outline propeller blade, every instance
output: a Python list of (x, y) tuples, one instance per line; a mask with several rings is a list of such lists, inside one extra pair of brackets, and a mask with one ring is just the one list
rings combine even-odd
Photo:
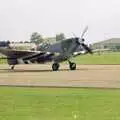
[(85, 50), (88, 50), (86, 51), (92, 54), (93, 52), (92, 51), (86, 44), (83, 43), (81, 44)]
[(81, 44), (85, 42), (83, 41), (85, 41), (83, 37), (86, 32), (87, 32), (88, 28), (88, 26), (86, 26), (81, 35), (81, 36), (78, 41), (80, 45)]
[(82, 39), (84, 35), (87, 31), (88, 30), (88, 26), (86, 26), (82, 34), (81, 35), (80, 39)]

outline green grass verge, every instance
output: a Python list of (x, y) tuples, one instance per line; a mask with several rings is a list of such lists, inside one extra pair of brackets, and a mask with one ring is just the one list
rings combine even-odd
[(0, 58), (0, 64), (7, 64), (7, 60)]
[(100, 55), (96, 54), (90, 55), (89, 54), (85, 55), (81, 55), (75, 58), (73, 58), (73, 62), (74, 61), (78, 64), (120, 64), (120, 53), (119, 52), (116, 52), (112, 53), (103, 53)]
[(120, 89), (97, 89), (89, 88), (91, 89), (85, 88), (87, 89), (81, 88), (33, 88), (29, 88), (9, 87), (0, 87), (0, 120), (120, 120)]

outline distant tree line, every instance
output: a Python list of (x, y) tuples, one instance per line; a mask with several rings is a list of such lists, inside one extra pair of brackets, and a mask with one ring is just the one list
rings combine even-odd
[(56, 34), (56, 41), (60, 41), (65, 39), (65, 37), (64, 33), (59, 33), (61, 34)]
[[(39, 44), (45, 41), (45, 40), (42, 35), (37, 32), (33, 32), (31, 36), (30, 37), (30, 42), (32, 43)], [(56, 41), (60, 41), (65, 39), (65, 37), (64, 33), (59, 33), (61, 34), (56, 34), (55, 39), (56, 37)]]

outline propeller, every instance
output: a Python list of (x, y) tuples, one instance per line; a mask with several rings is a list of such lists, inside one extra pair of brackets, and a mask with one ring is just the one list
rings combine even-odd
[(84, 35), (87, 31), (88, 30), (88, 26), (87, 25), (81, 35), (80, 39), (82, 39)]
[(83, 43), (81, 44), (84, 49), (87, 50), (88, 53), (92, 54), (93, 53), (91, 49), (92, 48), (90, 48), (85, 44)]
[(93, 53), (91, 49), (84, 43), (85, 39), (83, 38), (88, 29), (88, 26), (86, 26), (81, 35), (80, 38), (75, 38), (77, 39), (77, 43), (83, 47), (86, 51), (92, 54)]

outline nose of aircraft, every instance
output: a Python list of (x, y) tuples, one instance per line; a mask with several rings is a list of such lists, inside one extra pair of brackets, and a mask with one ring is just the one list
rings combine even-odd
[(88, 53), (92, 54), (93, 53), (91, 49), (92, 48), (90, 48), (84, 43), (85, 39), (84, 38), (80, 39), (81, 38), (76, 38), (76, 42), (77, 44), (82, 46)]
[(85, 44), (83, 43), (81, 44), (82, 46), (88, 53), (93, 54), (92, 49)]
[(76, 42), (77, 44), (82, 46), (88, 53), (92, 54), (93, 53), (90, 47), (89, 47), (84, 43), (85, 39), (83, 38), (85, 33), (87, 32), (88, 28), (88, 26), (86, 26), (82, 33), (80, 37), (76, 37), (75, 40), (76, 38)]

